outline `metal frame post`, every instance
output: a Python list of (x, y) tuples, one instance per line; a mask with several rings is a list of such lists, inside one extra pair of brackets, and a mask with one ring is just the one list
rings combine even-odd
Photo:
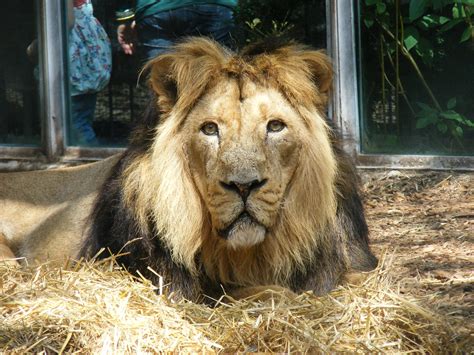
[(42, 59), (43, 76), (41, 92), (41, 99), (44, 104), (43, 131), (44, 143), (44, 148), (46, 156), (49, 161), (58, 161), (63, 152), (65, 144), (63, 127), (67, 116), (69, 84), (69, 79), (67, 75), (67, 37), (66, 22), (64, 14), (64, 1), (60, 0), (41, 0), (41, 7), (42, 29), (40, 32), (40, 40), (43, 46)]

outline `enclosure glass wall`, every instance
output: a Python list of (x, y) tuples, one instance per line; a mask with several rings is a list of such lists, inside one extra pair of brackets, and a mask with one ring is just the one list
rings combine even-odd
[[(102, 39), (87, 34), (88, 29), (81, 25), (81, 32), (73, 25), (69, 24), (70, 78), (71, 82), (70, 113), (67, 123), (68, 138), (66, 143), (71, 146), (98, 147), (123, 146), (135, 122), (139, 121), (150, 97), (146, 82), (137, 80), (142, 64), (137, 54), (127, 55), (121, 49), (117, 39), (117, 23), (115, 19), (116, 1), (110, 0), (92, 1), (94, 16), (107, 35), (111, 45), (111, 72), (108, 85), (91, 88), (92, 95), (80, 95), (75, 88), (77, 77), (77, 65), (74, 61), (74, 53), (80, 50), (75, 42), (81, 35), (89, 41)], [(271, 0), (259, 1), (241, 0), (234, 12), (234, 27), (231, 46), (235, 49), (260, 39), (271, 36), (296, 39), (319, 48), (326, 48), (326, 0), (309, 0), (277, 1)], [(80, 23), (85, 10), (74, 9), (76, 27)], [(89, 27), (92, 21), (88, 21)]]
[[(22, 1), (6, 0), (2, 3), (4, 12), (3, 29), (0, 34), (0, 137), (0, 145), (31, 146), (56, 158), (69, 152), (81, 156), (75, 148), (92, 148), (123, 147), (135, 123), (139, 121), (151, 96), (145, 80), (139, 81), (139, 73), (143, 63), (139, 56), (125, 54), (117, 41), (117, 23), (116, 18), (117, 0), (65, 0), (52, 6), (49, 0), (28, 0)], [(280, 37), (306, 43), (318, 48), (326, 48), (326, 0), (269, 0), (259, 1), (241, 0), (234, 10), (232, 38), (229, 45), (236, 50), (249, 43), (268, 37)], [(64, 86), (63, 76), (70, 82)], [(96, 48), (94, 53), (90, 52), (90, 48)]]
[(2, 29), (0, 33), (0, 145), (38, 146), (41, 141), (40, 113), (41, 109), (39, 103), (39, 82), (41, 75), (39, 67), (39, 54), (37, 50), (38, 26), (38, 9), (36, 0), (26, 0), (22, 1), (10, 0), (3, 0), (2, 5)]
[[(66, 124), (67, 134), (66, 144), (70, 146), (93, 147), (118, 147), (125, 146), (129, 134), (134, 122), (138, 120), (146, 104), (147, 96), (147, 89), (145, 84), (138, 85), (137, 81), (140, 65), (136, 56), (125, 55), (121, 50), (117, 42), (116, 35), (117, 24), (115, 18), (116, 2), (109, 0), (87, 2), (67, 0), (69, 6), (76, 4), (72, 9), (72, 16), (68, 16), (68, 44), (70, 89), (69, 112)], [(89, 65), (84, 66), (83, 62), (86, 57)], [(70, 6), (67, 11), (71, 12)]]
[(361, 124), (361, 149), (363, 153), (470, 155), (474, 154), (474, 1), (470, 0), (364, 0), (357, 2), (359, 38), (358, 47)]
[(316, 48), (326, 48), (327, 38), (327, 21), (326, 17), (327, 1), (323, 0), (264, 0), (260, 1), (246, 0), (239, 0), (238, 5), (235, 11), (235, 46), (240, 47), (266, 37), (279, 37), (290, 40), (295, 40), (299, 42), (308, 44)]

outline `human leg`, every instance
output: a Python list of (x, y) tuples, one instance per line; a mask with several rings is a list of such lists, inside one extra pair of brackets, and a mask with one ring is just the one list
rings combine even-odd
[(97, 95), (96, 93), (89, 93), (87, 94), (76, 95), (71, 97), (71, 109), (73, 134), (76, 138), (74, 143), (92, 145), (97, 144), (97, 138), (92, 126), (92, 122), (94, 117)]

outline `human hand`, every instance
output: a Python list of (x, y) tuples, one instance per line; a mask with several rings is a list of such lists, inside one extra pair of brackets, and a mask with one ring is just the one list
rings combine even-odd
[(125, 54), (129, 55), (133, 55), (135, 51), (136, 36), (136, 32), (135, 28), (136, 24), (134, 20), (133, 22), (129, 22), (121, 24), (117, 27), (117, 40)]
[(38, 40), (36, 39), (34, 39), (28, 46), (26, 50), (26, 55), (27, 53), (28, 58), (32, 63), (36, 64), (38, 61)]

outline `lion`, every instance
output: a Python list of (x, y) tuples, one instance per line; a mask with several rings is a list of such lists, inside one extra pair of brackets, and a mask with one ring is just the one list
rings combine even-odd
[(97, 194), (113, 166), (117, 163), (119, 156), (114, 156), (95, 163), (68, 168), (27, 172), (0, 173), (0, 260), (9, 260), (14, 265), (13, 259), (18, 258), (29, 263), (49, 261), (61, 263), (68, 258), (75, 259), (81, 247), (85, 234), (87, 219), (91, 212)]
[[(272, 41), (251, 45), (235, 53), (206, 38), (190, 38), (149, 62), (144, 69), (149, 72), (149, 82), (155, 96), (145, 117), (130, 139), (129, 147), (122, 155), (95, 166), (105, 175), (87, 178), (88, 182), (73, 186), (74, 196), (80, 194), (83, 212), (75, 210), (65, 220), (56, 222), (63, 226), (75, 223), (79, 226), (70, 233), (64, 233), (67, 242), (56, 242), (62, 233), (57, 229), (48, 235), (25, 234), (12, 250), (20, 257), (25, 255), (32, 259), (65, 255), (74, 258), (117, 255), (118, 262), (130, 271), (140, 273), (156, 283), (164, 279), (173, 294), (191, 300), (200, 300), (203, 294), (213, 296), (226, 292), (237, 294), (243, 290), (264, 287), (281, 287), (296, 292), (309, 290), (319, 295), (327, 293), (354, 272), (370, 271), (376, 267), (377, 260), (370, 250), (368, 235), (355, 169), (340, 147), (336, 132), (328, 123), (325, 114), (333, 76), (330, 61), (324, 53), (296, 43), (283, 44)], [(79, 193), (76, 189), (87, 189), (90, 193)], [(60, 250), (52, 251), (54, 244), (60, 245)]]

